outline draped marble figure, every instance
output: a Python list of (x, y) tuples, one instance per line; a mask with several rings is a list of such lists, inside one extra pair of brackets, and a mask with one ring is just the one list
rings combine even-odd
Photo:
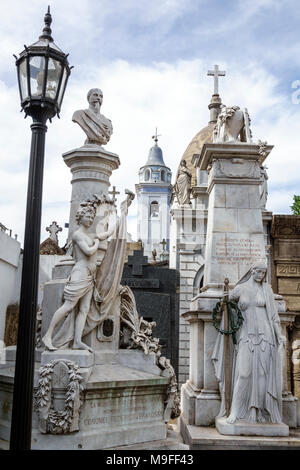
[[(282, 372), (281, 359), (282, 349), (285, 339), (281, 331), (280, 321), (272, 287), (266, 281), (267, 267), (263, 264), (255, 264), (237, 284), (231, 293), (230, 300), (237, 302), (244, 319), (243, 323), (237, 334), (237, 344), (233, 346), (231, 353), (231, 405), (230, 414), (226, 421), (231, 424), (239, 420), (243, 420), (254, 423), (281, 423)], [(225, 415), (224, 393), (225, 389), (224, 378), (224, 360), (223, 349), (224, 339), (223, 335), (218, 335), (212, 358), (219, 383), (222, 400), (219, 417)]]
[(89, 109), (75, 111), (72, 118), (72, 121), (78, 123), (87, 136), (85, 143), (85, 145), (99, 145), (101, 146), (107, 144), (112, 134), (113, 130), (111, 121), (102, 114), (100, 112), (101, 107), (103, 100), (103, 94), (101, 90), (97, 88), (93, 88), (87, 93), (87, 98), (89, 105)]
[[(83, 342), (82, 338), (105, 320), (114, 307), (116, 298), (119, 294), (126, 249), (126, 238), (127, 230), (126, 217), (128, 208), (134, 197), (133, 193), (127, 190), (127, 200), (121, 204), (121, 216), (112, 227), (105, 231), (96, 230), (96, 234), (89, 231), (94, 221), (96, 210), (94, 206), (88, 202), (83, 204), (77, 212), (76, 217), (79, 228), (73, 233), (72, 240), (75, 263), (64, 289), (64, 301), (62, 306), (56, 310), (50, 323), (48, 330), (43, 338), (44, 345), (50, 350), (61, 348), (83, 349), (92, 350), (89, 346)], [(101, 264), (97, 268), (97, 252), (100, 241), (105, 240), (112, 236)], [(107, 213), (107, 220), (111, 214)], [(114, 211), (113, 204), (111, 210)]]
[(177, 197), (178, 203), (181, 205), (186, 204), (190, 204), (191, 179), (192, 177), (191, 173), (188, 171), (185, 160), (180, 161), (180, 165), (177, 176), (176, 182), (174, 186), (174, 191)]

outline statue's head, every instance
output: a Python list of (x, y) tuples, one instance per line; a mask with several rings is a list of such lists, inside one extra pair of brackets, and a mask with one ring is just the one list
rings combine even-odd
[(101, 89), (97, 88), (92, 88), (94, 89), (90, 89), (87, 95), (87, 99), (89, 103), (89, 104), (93, 105), (99, 102), (101, 107), (101, 105), (103, 100), (103, 93)]
[(254, 280), (258, 282), (263, 282), (261, 281), (265, 280), (267, 272), (267, 265), (264, 263), (255, 263), (251, 268), (251, 275)]
[(181, 166), (186, 167), (186, 160), (182, 160), (181, 162)]
[(82, 206), (77, 210), (75, 218), (79, 226), (81, 224), (87, 227), (90, 227), (93, 223), (96, 213), (96, 209), (91, 205), (85, 205), (87, 206)]

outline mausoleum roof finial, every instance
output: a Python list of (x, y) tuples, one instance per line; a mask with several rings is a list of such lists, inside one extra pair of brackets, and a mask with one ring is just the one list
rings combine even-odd
[(50, 11), (50, 6), (48, 6), (47, 12), (44, 17), (44, 21), (45, 25), (43, 29), (42, 34), (39, 38), (41, 40), (46, 39), (50, 42), (53, 42), (53, 39), (51, 35), (52, 33), (51, 26), (50, 28), (52, 21), (52, 17)]

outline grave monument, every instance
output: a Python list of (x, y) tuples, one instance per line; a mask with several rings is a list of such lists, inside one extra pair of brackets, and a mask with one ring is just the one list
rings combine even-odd
[[(162, 356), (159, 340), (151, 335), (154, 324), (140, 317), (137, 311), (134, 295), (129, 287), (120, 285), (126, 253), (127, 229), (126, 216), (134, 194), (126, 189), (126, 198), (121, 204), (121, 212), (118, 217), (114, 199), (109, 196), (109, 178), (113, 170), (118, 168), (120, 161), (117, 155), (108, 151), (103, 147), (108, 141), (112, 132), (111, 122), (100, 113), (103, 95), (99, 89), (93, 89), (88, 92), (89, 109), (75, 112), (72, 119), (82, 127), (88, 137), (83, 146), (65, 153), (63, 157), (72, 174), (72, 191), (69, 224), (69, 232), (66, 256), (57, 263), (52, 272), (52, 279), (44, 284), (41, 335), (45, 350), (36, 354), (35, 391), (32, 442), (32, 449), (100, 449), (161, 439), (165, 438), (170, 417), (178, 416), (179, 402), (175, 372), (169, 360)], [(6, 402), (6, 411), (12, 398), (13, 386), (10, 375), (9, 362), (1, 370), (1, 381), (0, 400)], [(4, 440), (9, 440), (9, 417), (2, 406), (0, 420), (0, 437)]]
[[(263, 163), (273, 148), (264, 142), (253, 142), (251, 133), (249, 113), (236, 106), (227, 107), (223, 104), (213, 131), (213, 142), (204, 143), (200, 154), (194, 156), (194, 165), (201, 171), (207, 171), (208, 213), (203, 286), (191, 302), (190, 309), (181, 316), (190, 323), (190, 377), (182, 387), (182, 401), (181, 432), (185, 441), (193, 448), (200, 448), (201, 437), (196, 428), (215, 425), (219, 433), (227, 435), (288, 436), (289, 427), (296, 427), (296, 417), (295, 398), (284, 394), (287, 371), (284, 347), (286, 339), (286, 308), (281, 296), (274, 294), (268, 283), (266, 243), (263, 222), (263, 212), (265, 205), (261, 200), (262, 173)], [(231, 371), (231, 407), (229, 416), (224, 416), (224, 382), (225, 366), (224, 338), (215, 328), (212, 315), (217, 304), (223, 297), (224, 278), (229, 278), (229, 299), (236, 301), (244, 318), (244, 322), (236, 336), (236, 345), (231, 345), (230, 357)]]

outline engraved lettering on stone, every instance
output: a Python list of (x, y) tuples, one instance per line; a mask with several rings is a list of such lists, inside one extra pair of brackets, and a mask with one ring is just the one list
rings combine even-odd
[(264, 254), (259, 243), (247, 238), (241, 239), (235, 239), (233, 238), (229, 240), (224, 239), (216, 243), (216, 261), (220, 264), (224, 264), (235, 265), (236, 263), (243, 264), (249, 264), (253, 262), (264, 258)]

